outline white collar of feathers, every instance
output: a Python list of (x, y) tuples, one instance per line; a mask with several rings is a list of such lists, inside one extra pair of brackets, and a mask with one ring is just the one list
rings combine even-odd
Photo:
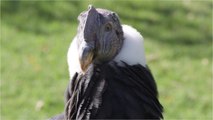
[[(124, 42), (122, 47), (120, 51), (116, 57), (115, 56), (114, 61), (118, 62), (118, 64), (122, 62), (120, 61), (123, 61), (130, 65), (139, 64), (140, 64), (145, 67), (146, 63), (145, 55), (144, 51), (143, 42), (143, 38), (141, 34), (134, 28), (130, 26), (126, 25), (122, 25), (122, 27), (124, 34)], [(67, 56), (69, 71), (70, 77), (71, 79), (76, 72), (80, 72), (82, 71), (80, 66), (78, 54), (76, 41), (76, 37), (75, 37), (70, 45)], [(120, 65), (122, 65), (121, 63)]]

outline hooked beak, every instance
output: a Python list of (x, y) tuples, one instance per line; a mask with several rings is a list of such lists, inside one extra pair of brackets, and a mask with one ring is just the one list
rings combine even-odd
[(88, 45), (89, 44), (85, 44), (80, 46), (82, 47), (79, 49), (79, 59), (82, 71), (84, 71), (85, 72), (90, 64), (92, 63), (94, 56), (94, 51), (93, 47)]
[(96, 19), (98, 14), (95, 8), (91, 5), (89, 5), (88, 8), (88, 13), (86, 21), (86, 24), (83, 31), (83, 38), (80, 39), (83, 39), (80, 45), (79, 50), (79, 59), (81, 67), (81, 69), (85, 72), (90, 64), (91, 64), (94, 58), (94, 52), (96, 36), (93, 32), (94, 27), (94, 23)]

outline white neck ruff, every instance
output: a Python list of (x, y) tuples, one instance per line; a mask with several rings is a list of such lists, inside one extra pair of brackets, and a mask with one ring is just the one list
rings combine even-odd
[[(126, 25), (122, 25), (123, 30), (124, 34), (124, 40), (123, 45), (120, 51), (116, 57), (115, 56), (114, 61), (118, 62), (119, 65), (123, 65), (121, 63), (121, 61), (123, 61), (130, 65), (139, 64), (140, 64), (145, 67), (146, 65), (146, 61), (144, 51), (143, 42), (143, 38), (142, 36), (137, 30), (130, 26)], [(76, 44), (77, 38), (75, 37), (70, 45), (67, 56), (67, 58), (68, 64), (70, 77), (71, 79), (76, 72), (80, 72), (82, 71), (80, 66), (78, 53), (77, 46), (77, 42)]]

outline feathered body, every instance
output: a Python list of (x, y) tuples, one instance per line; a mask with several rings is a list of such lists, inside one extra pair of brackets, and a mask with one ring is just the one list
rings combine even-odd
[[(84, 73), (73, 71), (72, 66), (76, 65), (80, 71), (80, 67), (78, 67), (78, 60), (76, 60), (77, 64), (73, 63), (69, 64), (71, 76), (73, 76), (70, 85), (71, 85), (68, 89), (67, 97), (68, 103), (66, 107), (66, 115), (67, 119), (117, 119), (123, 119), (121, 118), (130, 119), (138, 119), (142, 118), (144, 119), (148, 118), (157, 119), (162, 118), (162, 107), (158, 100), (158, 95), (156, 85), (153, 77), (151, 73), (147, 67), (146, 68), (146, 63), (143, 46), (143, 37), (133, 28), (127, 25), (123, 25), (124, 37), (124, 43), (120, 53), (116, 56), (114, 60), (106, 64), (100, 65), (91, 65), (88, 70)], [(73, 58), (72, 44), (68, 54), (68, 61)]]

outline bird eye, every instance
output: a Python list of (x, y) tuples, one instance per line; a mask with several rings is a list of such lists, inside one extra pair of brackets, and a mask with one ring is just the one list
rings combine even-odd
[(112, 30), (112, 25), (109, 23), (108, 22), (105, 26), (105, 31), (107, 31), (107, 32)]

